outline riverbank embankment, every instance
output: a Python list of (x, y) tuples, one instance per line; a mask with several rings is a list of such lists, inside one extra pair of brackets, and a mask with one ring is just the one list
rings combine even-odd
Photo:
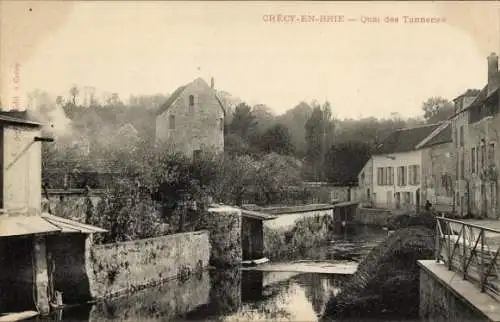
[(419, 268), (416, 260), (433, 258), (435, 243), (435, 231), (432, 226), (435, 221), (432, 214), (424, 214), (417, 217), (403, 215), (390, 220), (386, 224), (400, 227), (383, 242), (372, 250), (368, 256), (361, 262), (356, 272), (337, 296), (331, 298), (326, 308), (323, 320), (343, 318), (371, 318), (375, 317), (386, 318), (398, 317), (413, 318), (418, 317), (419, 299)]

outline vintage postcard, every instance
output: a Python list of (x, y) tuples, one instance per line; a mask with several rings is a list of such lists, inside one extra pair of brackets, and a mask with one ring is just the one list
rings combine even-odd
[(0, 321), (37, 320), (91, 321), (113, 320), (146, 321), (208, 320), (225, 321), (500, 321), (500, 1), (455, 2), (348, 1), (0, 1)]

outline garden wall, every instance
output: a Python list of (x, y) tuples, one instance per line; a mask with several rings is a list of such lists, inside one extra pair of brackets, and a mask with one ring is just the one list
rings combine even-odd
[(208, 266), (210, 252), (209, 231), (198, 231), (196, 232), (184, 233), (164, 236), (156, 238), (144, 239), (127, 242), (91, 246), (87, 248), (86, 260), (91, 294), (93, 298), (100, 298), (125, 293), (157, 284), (180, 275), (187, 275), (192, 272), (199, 271)]

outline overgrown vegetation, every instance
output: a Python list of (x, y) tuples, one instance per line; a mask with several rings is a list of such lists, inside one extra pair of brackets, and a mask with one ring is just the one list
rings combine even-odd
[(336, 297), (331, 298), (324, 313), (323, 320), (346, 318), (380, 318), (403, 317), (414, 318), (418, 316), (419, 298), (419, 268), (417, 264), (417, 260), (434, 258), (435, 230), (427, 226), (431, 223), (426, 218), (416, 219), (403, 215), (402, 217), (395, 220), (393, 225), (401, 227), (382, 243), (373, 249), (370, 253), (360, 264), (357, 271)]
[[(223, 91), (218, 93), (227, 109), (225, 132), (225, 156), (204, 155), (195, 162), (169, 152), (169, 147), (154, 145), (155, 111), (169, 95), (133, 96), (127, 104), (115, 92), (103, 98), (96, 97), (94, 88), (83, 96), (77, 85), (69, 88), (68, 99), (60, 96), (54, 100), (48, 93), (41, 91), (31, 92), (28, 103), (43, 121), (52, 125), (47, 130), (56, 136), (56, 144), (44, 144), (43, 153), (44, 182), (55, 177), (62, 188), (65, 174), (81, 188), (91, 186), (107, 187), (108, 191), (102, 201), (95, 206), (86, 201), (85, 221), (108, 229), (109, 233), (102, 238), (102, 242), (129, 240), (194, 229), (198, 218), (212, 201), (236, 205), (251, 203), (262, 205), (278, 205), (312, 202), (311, 193), (299, 185), (303, 180), (326, 181), (353, 185), (359, 171), (373, 149), (390, 131), (410, 125), (423, 123), (423, 119), (402, 119), (397, 113), (388, 119), (367, 118), (358, 120), (339, 120), (334, 117), (333, 109), (329, 102), (302, 102), (278, 117), (266, 105), (260, 104), (253, 107)], [(426, 120), (439, 114), (441, 106), (426, 102), (423, 107)], [(49, 167), (61, 172), (48, 173)], [(107, 166), (102, 170), (102, 160)]]
[(272, 258), (279, 258), (283, 256), (291, 256), (299, 254), (307, 250), (325, 243), (328, 242), (333, 221), (332, 217), (326, 215), (322, 216), (318, 215), (313, 217), (304, 218), (296, 221), (294, 227), (288, 231), (275, 230), (264, 227), (265, 245), (265, 256)]

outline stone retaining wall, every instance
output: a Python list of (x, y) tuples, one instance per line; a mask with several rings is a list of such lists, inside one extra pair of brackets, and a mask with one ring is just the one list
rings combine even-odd
[[(447, 288), (428, 272), (424, 269), (420, 269), (420, 316), (423, 321), (488, 321), (487, 319), (461, 300), (460, 298)], [(461, 278), (458, 274), (456, 278)]]
[(101, 298), (128, 292), (157, 284), (180, 275), (188, 275), (195, 271), (199, 271), (208, 266), (210, 251), (209, 233), (205, 230), (196, 232), (184, 233), (164, 236), (156, 238), (144, 239), (127, 242), (100, 245), (87, 247), (86, 262), (91, 294), (92, 298)]
[(201, 219), (200, 227), (209, 231), (211, 248), (210, 259), (210, 264), (219, 267), (235, 266), (241, 263), (243, 254), (242, 249), (242, 235), (241, 233), (242, 219), (241, 209), (228, 206), (215, 206), (208, 209), (208, 212)]

